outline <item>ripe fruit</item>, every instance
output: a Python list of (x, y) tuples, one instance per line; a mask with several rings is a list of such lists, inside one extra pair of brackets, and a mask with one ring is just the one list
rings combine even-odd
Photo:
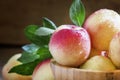
[(32, 77), (30, 76), (25, 76), (15, 73), (8, 73), (9, 70), (13, 67), (17, 65), (22, 64), (18, 61), (16, 60), (22, 55), (20, 54), (16, 54), (12, 56), (4, 66), (2, 70), (2, 75), (4, 80), (32, 80)]
[(119, 68), (120, 68), (120, 32), (116, 34), (113, 38), (110, 43), (109, 54), (108, 55), (115, 65)]
[(108, 71), (115, 70), (116, 69), (112, 62), (111, 61), (111, 60), (106, 57), (102, 56), (95, 56), (93, 57), (92, 57), (83, 64), (80, 68), (82, 69), (91, 70), (104, 71)]
[(44, 61), (37, 65), (33, 73), (32, 78), (34, 80), (54, 80), (54, 77), (52, 71), (50, 67), (50, 59), (48, 59)]
[(49, 44), (49, 49), (53, 57), (56, 61), (57, 62), (60, 64), (67, 66), (76, 67), (83, 63), (88, 57), (90, 53), (91, 45), (91, 44), (90, 40), (89, 35), (86, 30), (77, 26), (73, 25), (63, 25), (61, 26), (55, 31), (51, 37)]
[(90, 35), (91, 39), (92, 47), (98, 49), (96, 50), (107, 51), (109, 50), (109, 44), (114, 34), (115, 35), (119, 30), (120, 32), (120, 15), (116, 12), (112, 10), (106, 9), (101, 9), (95, 12), (89, 17), (87, 19), (85, 22), (84, 27), (88, 32)]

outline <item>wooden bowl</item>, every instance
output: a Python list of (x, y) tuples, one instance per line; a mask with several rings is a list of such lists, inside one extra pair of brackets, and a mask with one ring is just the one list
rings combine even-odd
[(109, 71), (94, 71), (81, 69), (68, 67), (63, 66), (57, 63), (53, 60), (52, 60), (50, 64), (51, 67), (54, 75), (54, 79), (57, 80), (120, 80), (120, 70), (111, 71), (107, 72)]

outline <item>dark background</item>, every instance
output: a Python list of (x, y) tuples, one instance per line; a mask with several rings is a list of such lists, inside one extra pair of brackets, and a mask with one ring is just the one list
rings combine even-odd
[[(24, 29), (27, 25), (32, 24), (36, 24), (40, 25), (41, 23), (42, 17), (46, 17), (50, 19), (58, 26), (64, 24), (72, 24), (72, 23), (69, 18), (69, 8), (73, 0), (0, 0), (0, 73), (1, 71), (2, 67), (12, 55), (18, 53), (22, 51), (21, 48), (22, 45), (29, 43), (29, 41), (25, 38), (24, 33)], [(99, 9), (104, 8), (112, 9), (120, 13), (120, 4), (119, 0), (82, 0), (86, 9), (86, 16), (87, 18), (90, 14)], [(0, 74), (1, 77), (1, 72)]]

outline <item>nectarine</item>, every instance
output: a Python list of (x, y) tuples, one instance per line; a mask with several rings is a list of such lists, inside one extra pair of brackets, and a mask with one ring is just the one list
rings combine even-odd
[(12, 56), (4, 66), (2, 70), (3, 79), (6, 80), (32, 80), (32, 77), (30, 76), (25, 76), (15, 73), (8, 73), (11, 68), (20, 64), (22, 63), (16, 60), (21, 56), (20, 52), (19, 54), (16, 54)]
[(116, 69), (115, 65), (114, 65), (108, 57), (102, 56), (98, 55), (100, 56), (94, 56), (87, 60), (87, 61), (79, 68), (88, 70), (101, 71), (111, 71)]
[(83, 63), (88, 57), (90, 53), (91, 45), (90, 39), (89, 35), (85, 29), (74, 25), (60, 25), (62, 26), (58, 27), (51, 37), (49, 44), (49, 49), (53, 57), (56, 61), (57, 62), (62, 65), (73, 67), (76, 67)]
[(35, 69), (34, 70), (32, 77), (32, 80), (54, 80), (54, 78), (50, 65), (50, 59), (46, 59), (48, 60), (45, 60), (37, 65)]
[(118, 32), (120, 31), (120, 15), (116, 12), (112, 10), (108, 9), (101, 9), (97, 11), (96, 11), (91, 15), (87, 18), (84, 24), (84, 28), (87, 30), (90, 35), (91, 39), (91, 41), (93, 48), (97, 48), (95, 49), (103, 51), (108, 51), (109, 49), (109, 44), (113, 36), (114, 35)]
[(120, 32), (116, 34), (112, 39), (110, 43), (109, 52), (109, 54), (108, 55), (113, 62), (117, 67), (118, 68), (120, 68)]

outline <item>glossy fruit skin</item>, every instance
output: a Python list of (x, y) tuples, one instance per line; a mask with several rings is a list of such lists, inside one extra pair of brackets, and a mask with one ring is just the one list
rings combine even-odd
[(37, 65), (35, 69), (34, 70), (33, 74), (32, 75), (32, 80), (54, 80), (54, 77), (51, 69), (50, 64), (51, 59), (47, 59)]
[(107, 57), (98, 55), (99, 56), (94, 56), (89, 59), (81, 66), (79, 67), (82, 69), (90, 70), (95, 71), (112, 71), (116, 69), (115, 65), (113, 64), (111, 60)]
[(98, 50), (103, 51), (108, 51), (109, 49), (109, 44), (112, 38), (116, 33), (120, 31), (120, 15), (116, 12), (112, 10), (108, 9), (101, 9), (96, 11), (87, 18), (84, 24), (84, 27), (88, 32), (90, 34), (92, 47)]
[(120, 68), (120, 32), (116, 33), (118, 34), (115, 34), (110, 43), (109, 52), (108, 56), (109, 56), (113, 63), (115, 64), (117, 68)]
[(23, 64), (20, 62), (16, 60), (21, 56), (21, 53), (16, 53), (18, 54), (13, 55), (3, 67), (2, 71), (2, 75), (4, 80), (32, 80), (31, 74), (30, 76), (21, 75), (16, 73), (8, 73), (11, 68), (18, 65)]
[(97, 55), (101, 55), (101, 51), (97, 50), (93, 48), (92, 47), (90, 53), (89, 58)]
[(59, 64), (67, 66), (76, 67), (82, 64), (88, 57), (90, 53), (91, 45), (89, 34), (87, 32), (84, 28), (81, 28), (77, 26), (73, 25), (61, 25), (53, 34), (51, 37), (49, 44), (49, 49), (53, 57)]

